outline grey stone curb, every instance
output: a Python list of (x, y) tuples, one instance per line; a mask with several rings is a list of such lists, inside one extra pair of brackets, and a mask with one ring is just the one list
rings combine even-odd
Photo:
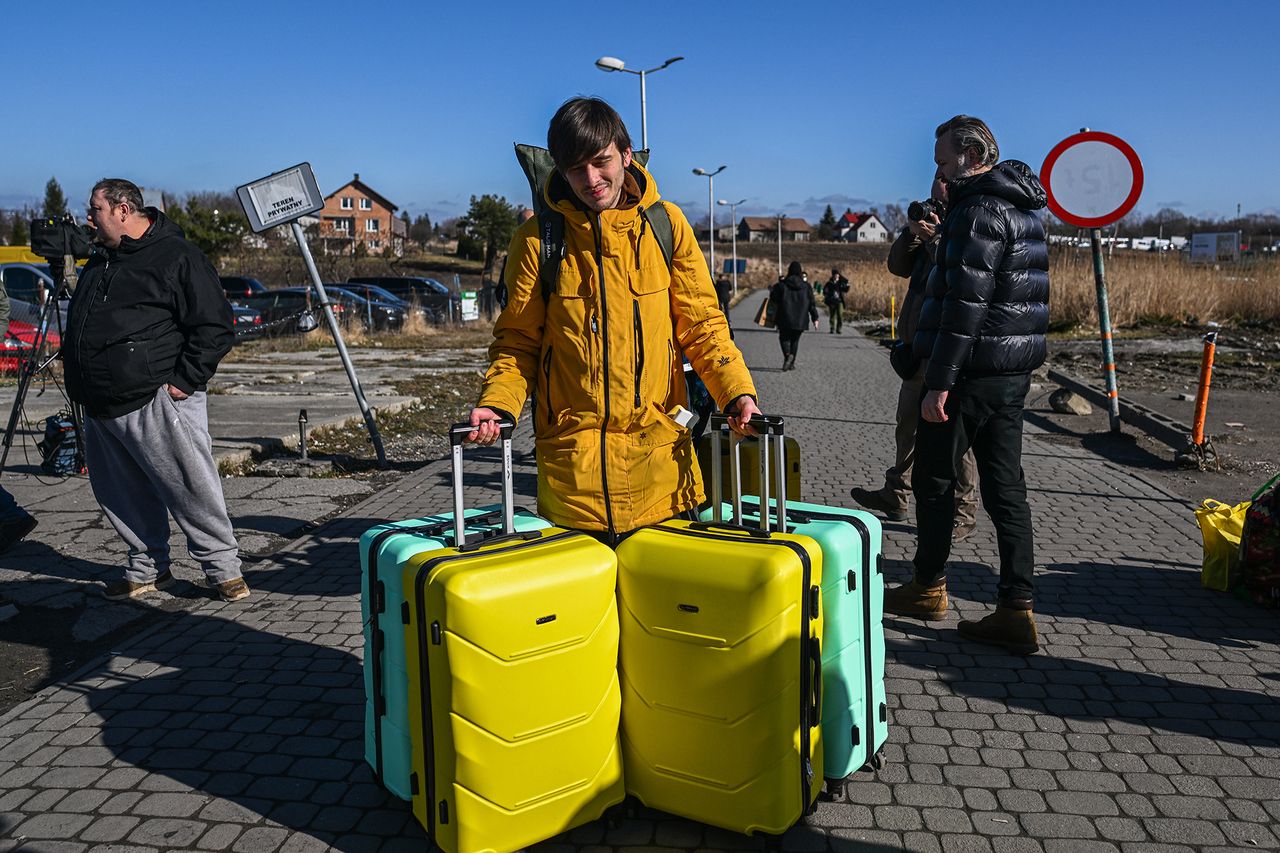
[[(1153, 410), (1119, 397), (1120, 420), (1138, 429), (1176, 451), (1182, 450), (1187, 446), (1191, 432), (1191, 427)], [(1099, 389), (1074, 376), (1051, 368), (1048, 372), (1049, 379), (1089, 400), (1107, 412), (1110, 408), (1109, 399), (1105, 391)]]

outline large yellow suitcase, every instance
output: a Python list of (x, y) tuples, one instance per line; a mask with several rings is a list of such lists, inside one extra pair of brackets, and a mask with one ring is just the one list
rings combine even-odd
[[(403, 577), (410, 727), (413, 746), (411, 785), (413, 812), (437, 846), (448, 853), (512, 852), (598, 818), (625, 797), (618, 737), (620, 696), (617, 672), (616, 558), (610, 549), (585, 534), (554, 528), (517, 532), (418, 555), (406, 562)], [(460, 438), (470, 427), (454, 431), (455, 512), (460, 505)], [(504, 440), (504, 505), (510, 506), (510, 445)]]
[(674, 520), (640, 530), (617, 547), (621, 628), (622, 740), (627, 792), (654, 808), (738, 832), (784, 833), (811, 808), (822, 785), (821, 707), (822, 551), (810, 537), (724, 524)]

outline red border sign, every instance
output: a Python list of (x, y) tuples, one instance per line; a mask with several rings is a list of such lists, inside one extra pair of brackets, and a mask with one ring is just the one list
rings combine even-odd
[[(1093, 228), (1106, 226), (1122, 218), (1134, 208), (1143, 190), (1144, 175), (1139, 157), (1130, 145), (1115, 135), (1097, 131), (1084, 131), (1064, 139), (1050, 151), (1043, 164), (1040, 175), (1042, 184), (1046, 190), (1048, 208), (1061, 220), (1081, 228)], [(1128, 195), (1118, 208), (1102, 216), (1090, 218), (1078, 216), (1064, 209), (1057, 201), (1053, 193), (1051, 183), (1051, 172), (1058, 159), (1070, 148), (1084, 142), (1099, 142), (1113, 146), (1125, 156), (1132, 169), (1133, 183)]]

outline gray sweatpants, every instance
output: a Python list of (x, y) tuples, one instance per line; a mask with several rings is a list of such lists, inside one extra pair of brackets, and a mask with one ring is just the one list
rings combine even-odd
[(169, 513), (186, 536), (189, 555), (201, 564), (210, 583), (220, 583), (242, 576), (238, 548), (226, 507), (208, 430), (206, 394), (202, 391), (176, 402), (162, 386), (144, 408), (115, 418), (84, 418), (85, 456), (93, 493), (110, 521), (129, 548), (129, 564), (124, 577), (131, 582), (150, 582), (169, 568)]

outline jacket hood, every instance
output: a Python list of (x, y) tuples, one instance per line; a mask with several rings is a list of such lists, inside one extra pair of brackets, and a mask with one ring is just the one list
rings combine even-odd
[(789, 289), (797, 290), (806, 289), (810, 287), (809, 283), (799, 276), (791, 275), (784, 279), (784, 282)]
[[(660, 197), (653, 176), (633, 160), (625, 172), (622, 199), (618, 210), (633, 210), (638, 206), (648, 208), (658, 201)], [(548, 206), (566, 213), (573, 211), (584, 212), (586, 209), (558, 170), (553, 170), (548, 178), (543, 192), (544, 200)]]
[(973, 177), (953, 182), (949, 186), (949, 208), (953, 206), (962, 198), (973, 195), (990, 195), (1002, 198), (1023, 210), (1038, 210), (1046, 207), (1046, 194), (1037, 176), (1028, 165), (1020, 161), (1010, 160), (999, 163), (987, 172)]
[(152, 221), (152, 225), (143, 236), (137, 239), (127, 236), (122, 237), (119, 246), (112, 251), (122, 254), (129, 254), (143, 250), (172, 237), (183, 238), (185, 235), (181, 228), (174, 223), (155, 207), (146, 207), (145, 212)]

